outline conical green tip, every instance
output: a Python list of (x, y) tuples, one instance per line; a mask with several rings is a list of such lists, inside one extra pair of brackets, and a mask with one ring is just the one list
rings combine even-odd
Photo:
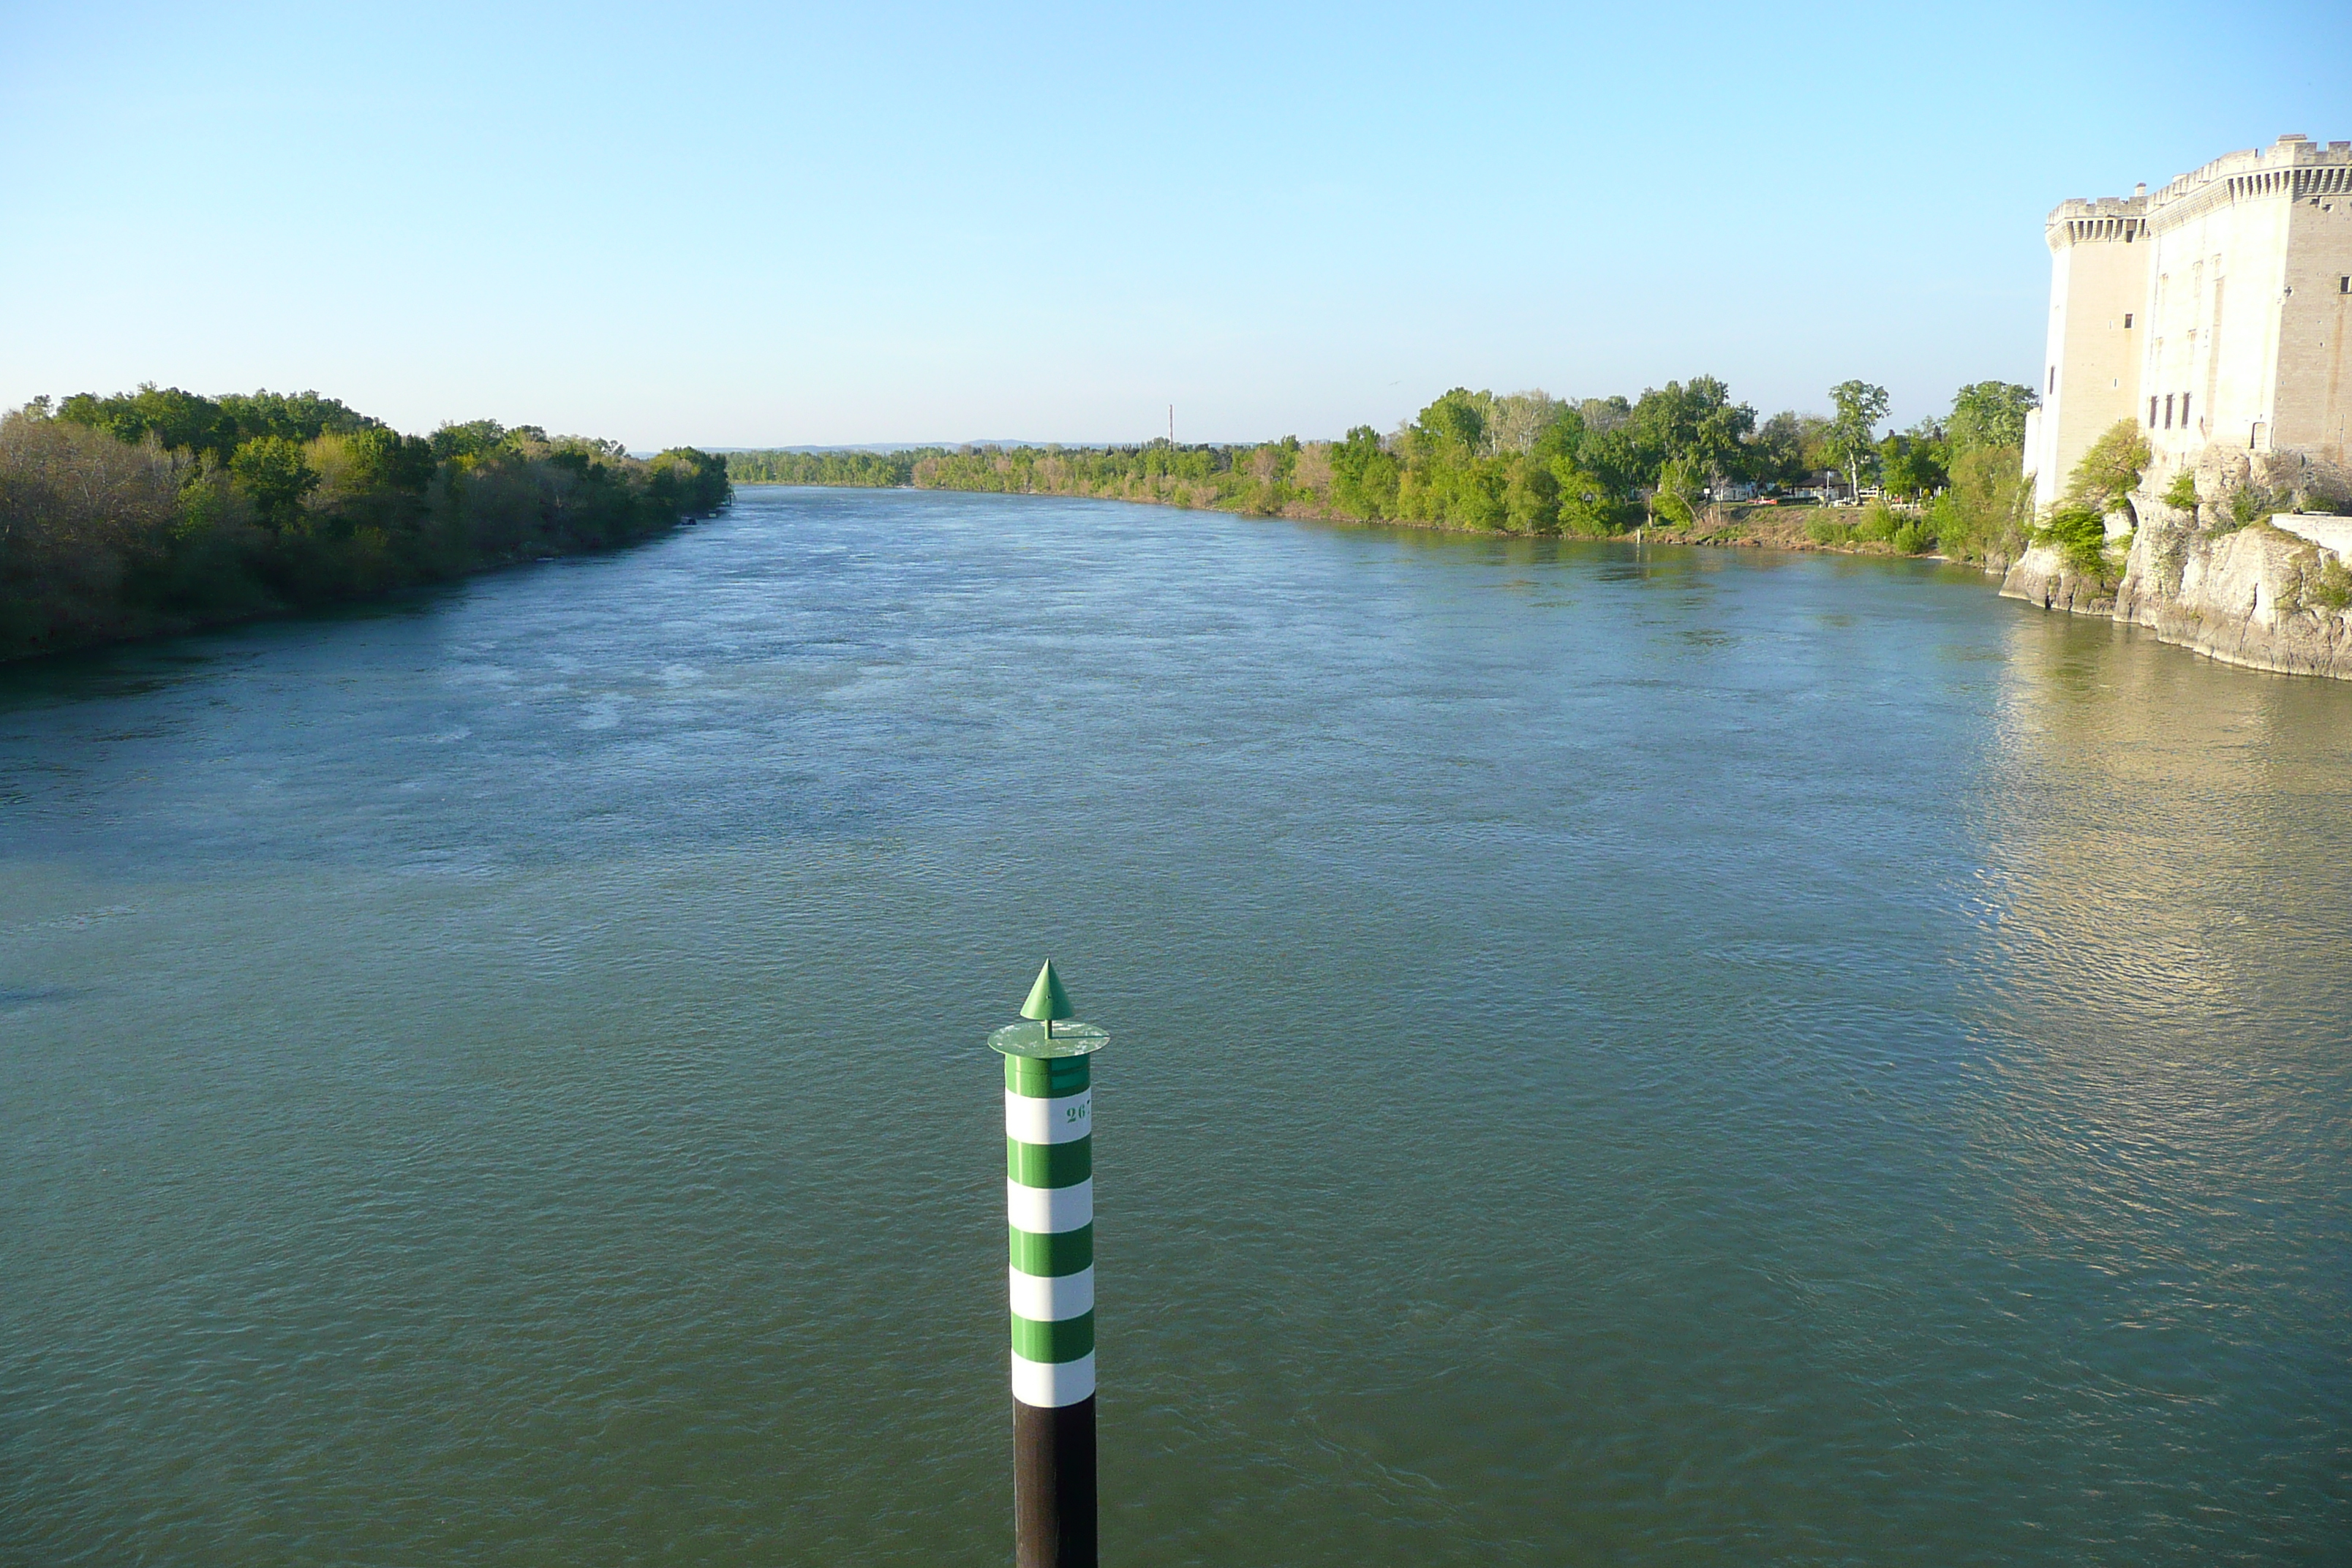
[(1050, 961), (1045, 963), (1020, 1011), (1020, 1016), (1025, 1019), (1049, 1022), (1074, 1016), (1074, 1008)]

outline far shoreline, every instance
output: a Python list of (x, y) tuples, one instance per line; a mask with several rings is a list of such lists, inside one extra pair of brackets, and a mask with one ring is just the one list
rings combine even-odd
[(1432, 520), (1359, 518), (1295, 504), (1276, 511), (1255, 512), (1233, 508), (1196, 505), (1179, 496), (1102, 495), (1048, 489), (994, 490), (946, 486), (827, 484), (802, 481), (734, 479), (736, 489), (794, 489), (832, 491), (898, 491), (948, 495), (989, 495), (1145, 505), (1262, 521), (1310, 521), (1344, 526), (1403, 530), (1471, 539), (1627, 543), (1772, 550), (1923, 562), (1965, 567), (1999, 578), (2011, 563), (1999, 558), (1981, 563), (1936, 552), (1906, 553), (1879, 541), (1822, 542), (1807, 533), (1806, 524), (1818, 521), (1851, 529), (1867, 514), (1869, 507), (1718, 503), (1691, 524), (1646, 523), (1632, 530), (1604, 534), (1559, 531), (1523, 531), (1466, 528)]

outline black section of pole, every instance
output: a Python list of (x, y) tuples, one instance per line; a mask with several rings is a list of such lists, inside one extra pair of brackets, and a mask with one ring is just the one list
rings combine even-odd
[(1096, 1398), (1092, 1394), (1077, 1404), (1060, 1407), (1036, 1407), (1014, 1401), (1017, 1568), (1097, 1568), (1097, 1487)]

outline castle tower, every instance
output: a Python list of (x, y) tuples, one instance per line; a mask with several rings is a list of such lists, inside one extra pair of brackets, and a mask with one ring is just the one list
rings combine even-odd
[(2084, 451), (2116, 421), (2132, 417), (2139, 400), (2141, 321), (2147, 287), (2147, 224), (2145, 185), (2129, 199), (2068, 200), (2053, 210), (2045, 223), (2045, 238), (2053, 256), (2052, 292), (2041, 407), (2029, 430), (2026, 466), (2036, 474), (2036, 505), (2048, 507)]
[(2151, 443), (2158, 476), (2190, 462), (2210, 442), (2257, 451), (2289, 447), (2343, 462), (2352, 400), (2352, 142), (2320, 144), (2293, 134), (2266, 148), (2233, 153), (2134, 198), (2061, 203), (2044, 229), (2053, 255), (2052, 309), (2042, 413), (2029, 437), (2026, 464), (2036, 475), (2036, 503), (2048, 507), (2089, 445), (2118, 419), (2131, 418)]

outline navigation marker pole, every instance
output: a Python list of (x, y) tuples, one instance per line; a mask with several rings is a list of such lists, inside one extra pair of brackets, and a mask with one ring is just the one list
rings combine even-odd
[(1019, 1568), (1096, 1568), (1097, 1559), (1090, 1056), (1108, 1042), (1106, 1031), (1075, 1021), (1069, 998), (1048, 961), (1020, 1011), (1024, 1022), (994, 1030), (987, 1044), (1004, 1058), (1012, 1358), (1015, 1462), (1016, 1562)]

